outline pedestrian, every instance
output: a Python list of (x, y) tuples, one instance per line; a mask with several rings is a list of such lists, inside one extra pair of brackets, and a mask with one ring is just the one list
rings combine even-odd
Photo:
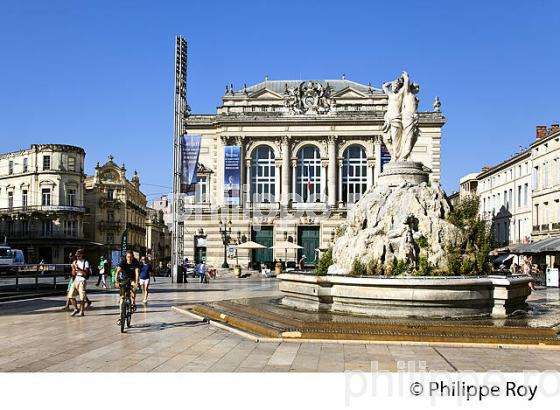
[(142, 257), (140, 261), (141, 262), (139, 274), (139, 280), (143, 295), (143, 303), (146, 304), (148, 299), (149, 287), (150, 283), (150, 279), (152, 272), (152, 268), (151, 264), (147, 263), (146, 258)]
[(69, 280), (67, 288), (65, 304), (62, 310), (65, 311), (67, 310), (70, 304), (69, 294), (73, 283), (72, 268), (73, 263), (76, 259), (73, 253), (71, 251), (68, 256), (68, 262), (71, 266), (70, 267)]
[[(78, 249), (76, 253), (76, 259), (72, 265), (72, 270), (73, 282), (69, 294), (69, 298), (74, 308), (72, 316), (76, 316), (79, 312), (81, 316), (85, 316), (86, 302), (88, 308), (91, 304), (91, 300), (87, 299), (86, 288), (87, 279), (91, 273), (90, 264), (84, 257), (84, 253), (83, 249)], [(75, 294), (78, 293), (80, 297), (80, 309), (78, 309)]]
[(205, 283), (206, 281), (206, 269), (204, 259), (203, 261), (202, 259), (197, 268), (197, 273), (199, 274), (200, 278), (200, 283)]
[(106, 283), (107, 269), (107, 264), (108, 266), (107, 260), (103, 257), (105, 256), (100, 256), (100, 261), (98, 267), (99, 273), (98, 280), (96, 286), (97, 287), (99, 287), (100, 283), (102, 283), (103, 288), (107, 289), (108, 288)]
[(302, 271), (304, 270), (306, 255), (302, 255), (298, 262), (299, 266), (299, 270)]

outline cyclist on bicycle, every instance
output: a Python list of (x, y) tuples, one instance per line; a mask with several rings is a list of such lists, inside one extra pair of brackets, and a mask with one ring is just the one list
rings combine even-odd
[(127, 286), (130, 286), (131, 296), (133, 308), (132, 311), (134, 311), (135, 305), (136, 289), (139, 282), (139, 264), (134, 258), (132, 251), (127, 251), (125, 259), (120, 263), (116, 270), (115, 276), (116, 278), (115, 287), (121, 289), (121, 296), (124, 296), (124, 293)]

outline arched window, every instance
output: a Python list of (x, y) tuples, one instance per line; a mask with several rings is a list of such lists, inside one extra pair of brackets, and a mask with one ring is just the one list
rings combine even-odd
[(367, 188), (367, 157), (364, 148), (358, 145), (351, 145), (343, 152), (342, 197), (343, 202), (348, 203), (354, 203), (358, 201), (366, 190)]
[(257, 146), (252, 154), (251, 161), (251, 198), (252, 202), (273, 202), (275, 194), (275, 158), (273, 150), (269, 147), (265, 145)]
[(311, 145), (303, 146), (298, 152), (297, 157), (296, 182), (296, 193), (302, 202), (319, 202), (320, 200), (321, 161), (319, 149)]

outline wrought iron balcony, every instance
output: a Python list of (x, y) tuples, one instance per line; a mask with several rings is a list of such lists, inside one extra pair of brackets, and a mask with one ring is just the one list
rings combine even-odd
[(540, 230), (542, 231), (546, 231), (550, 230), (550, 225), (548, 224), (543, 224), (542, 223), (541, 228)]
[(26, 206), (14, 207), (0, 208), (0, 215), (10, 215), (12, 216), (22, 214), (45, 213), (85, 213), (85, 207), (81, 206), (48, 205), (34, 205), (32, 206)]
[(558, 222), (554, 223), (552, 223), (552, 227), (551, 228), (552, 230), (556, 230), (560, 229), (560, 223)]
[(121, 229), (123, 225), (120, 221), (102, 221), (104, 220), (100, 221), (98, 225), (100, 230), (107, 231), (112, 231)]
[(540, 225), (533, 225), (533, 231), (537, 232), (540, 231)]
[(118, 209), (122, 207), (123, 205), (122, 201), (119, 200), (114, 198), (113, 199), (105, 197), (103, 197), (99, 199), (98, 203), (100, 208), (105, 208)]

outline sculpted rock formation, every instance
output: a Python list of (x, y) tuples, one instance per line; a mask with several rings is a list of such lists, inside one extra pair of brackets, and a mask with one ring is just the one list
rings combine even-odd
[[(432, 187), (426, 184), (412, 185), (404, 182), (400, 187), (380, 186), (365, 194), (348, 214), (345, 233), (335, 242), (333, 249), (333, 264), (329, 269), (329, 274), (350, 274), (355, 259), (366, 265), (372, 261), (380, 268), (388, 269), (399, 261), (405, 264), (407, 272), (417, 271), (420, 256), (424, 255), (435, 270), (447, 270), (447, 262), (445, 251), (446, 244), (454, 244), (459, 238), (459, 230), (445, 219), (451, 210), (444, 193), (439, 185)], [(421, 249), (420, 244), (425, 245)]]

